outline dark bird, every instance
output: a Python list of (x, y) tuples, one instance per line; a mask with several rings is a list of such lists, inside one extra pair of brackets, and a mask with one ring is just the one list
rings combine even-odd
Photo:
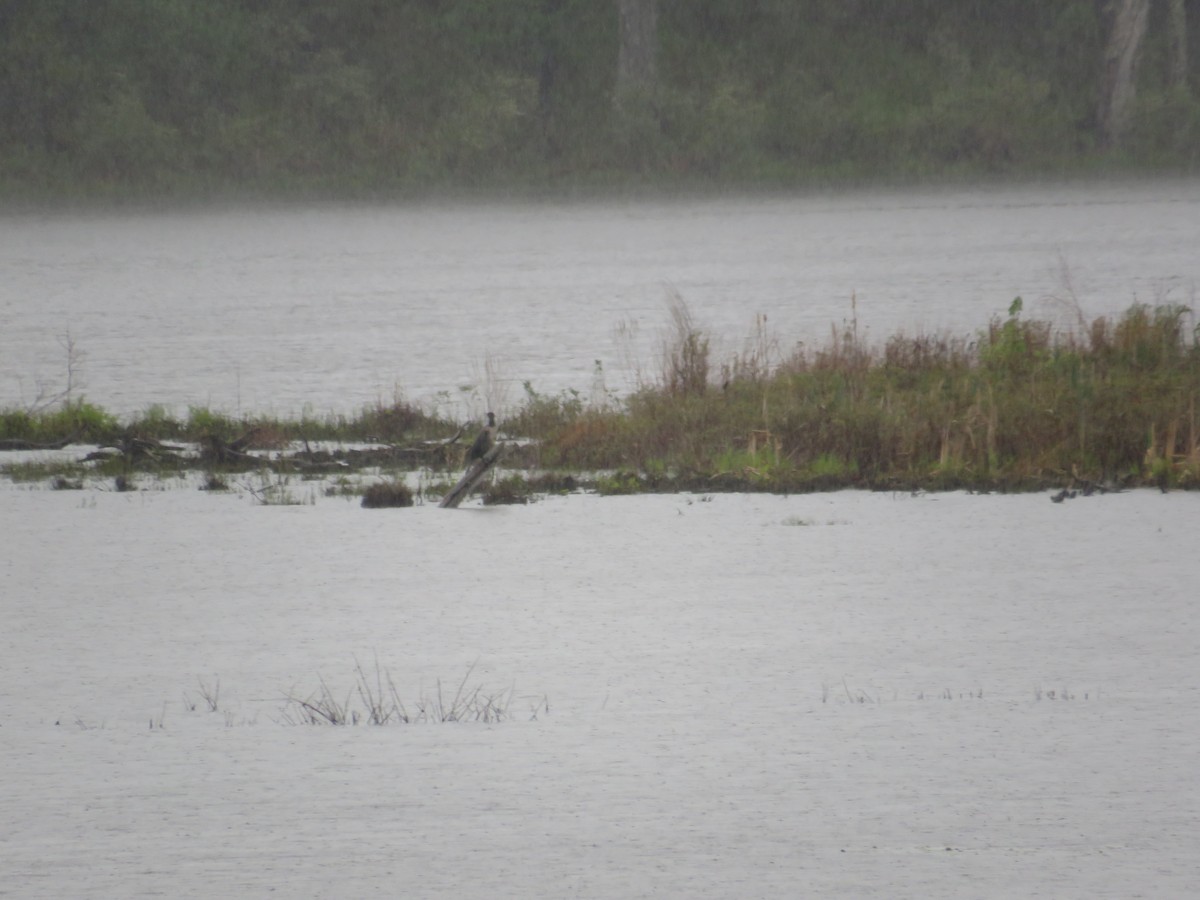
[(467, 452), (467, 462), (471, 463), (482, 459), (493, 447), (496, 428), (494, 413), (488, 411), (487, 416), (488, 423), (481, 431)]

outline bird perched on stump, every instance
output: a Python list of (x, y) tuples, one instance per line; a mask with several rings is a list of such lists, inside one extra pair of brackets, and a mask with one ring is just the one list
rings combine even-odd
[(481, 431), (467, 452), (467, 462), (472, 463), (483, 458), (493, 447), (496, 428), (494, 412), (487, 412), (487, 424)]

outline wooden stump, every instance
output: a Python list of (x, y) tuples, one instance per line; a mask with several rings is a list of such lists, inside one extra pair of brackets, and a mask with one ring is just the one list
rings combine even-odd
[(489, 469), (497, 463), (505, 454), (510, 446), (506, 443), (498, 443), (481, 458), (473, 463), (453, 489), (445, 495), (439, 504), (439, 508), (457, 508), (461, 502), (465, 499), (482, 479)]

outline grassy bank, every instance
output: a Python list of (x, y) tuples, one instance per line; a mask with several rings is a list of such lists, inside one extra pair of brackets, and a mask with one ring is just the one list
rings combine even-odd
[(1047, 322), (1022, 318), (1021, 300), (1014, 301), (1007, 317), (994, 319), (972, 339), (895, 335), (879, 347), (865, 344), (852, 324), (833, 332), (824, 346), (776, 356), (777, 342), (762, 334), (748, 353), (716, 364), (709, 359), (708, 339), (680, 308), (673, 342), (665, 348), (661, 380), (633, 394), (620, 408), (601, 410), (561, 408), (556, 418), (546, 402), (529, 404), (513, 424), (541, 432), (539, 463), (549, 468), (620, 471), (614, 489), (680, 485), (718, 489), (785, 491), (842, 487), (1011, 490), (1070, 484), (1196, 486), (1200, 481), (1200, 346), (1190, 310), (1181, 306), (1133, 306), (1117, 319), (1079, 320), (1073, 329), (1057, 329)]
[[(1188, 307), (1135, 305), (1118, 317), (1087, 321), (1080, 313), (1070, 329), (1024, 316), (1019, 297), (1004, 317), (996, 317), (970, 338), (897, 334), (878, 346), (862, 341), (853, 322), (832, 332), (825, 345), (780, 353), (781, 340), (760, 330), (744, 353), (722, 360), (712, 358), (708, 337), (678, 301), (672, 309), (674, 332), (662, 349), (660, 376), (622, 400), (592, 407), (572, 393), (544, 397), (529, 389), (523, 404), (503, 417), (502, 434), (521, 443), (505, 464), (526, 475), (504, 482), (507, 500), (520, 499), (521, 488), (585, 484), (607, 493), (683, 490), (787, 492), (844, 488), (1028, 490), (1075, 486), (1085, 490), (1143, 485), (1200, 488), (1200, 332)], [(358, 415), (288, 420), (231, 417), (197, 408), (181, 421), (156, 408), (125, 422), (82, 400), (47, 409), (0, 411), (0, 449), (92, 443), (111, 448), (100, 464), (115, 473), (193, 469), (221, 472), (252, 469), (294, 470), (454, 471), (474, 427), (446, 421), (402, 401), (365, 408)], [(371, 442), (375, 449), (315, 449), (316, 441)], [(176, 452), (168, 442), (188, 445), (188, 452)], [(19, 473), (0, 459), (10, 478)]]

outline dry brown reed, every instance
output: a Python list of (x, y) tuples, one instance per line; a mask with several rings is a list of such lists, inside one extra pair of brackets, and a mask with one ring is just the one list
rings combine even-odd
[(675, 337), (663, 348), (663, 381), (634, 393), (620, 410), (583, 410), (544, 435), (543, 464), (639, 471), (658, 487), (674, 473), (679, 483), (715, 479), (712, 488), (796, 490), (837, 485), (1006, 488), (1037, 487), (1077, 478), (1112, 483), (1200, 484), (1196, 405), (1200, 392), (1200, 345), (1191, 310), (1180, 305), (1134, 306), (1115, 319), (1078, 320), (1065, 328), (1023, 317), (1020, 299), (975, 335), (897, 334), (875, 347), (863, 340), (854, 315), (815, 348), (798, 345), (786, 356), (774, 355), (781, 342), (766, 334), (755, 335), (750, 350), (721, 364), (722, 390), (708, 390), (708, 343), (677, 296), (670, 307)]

